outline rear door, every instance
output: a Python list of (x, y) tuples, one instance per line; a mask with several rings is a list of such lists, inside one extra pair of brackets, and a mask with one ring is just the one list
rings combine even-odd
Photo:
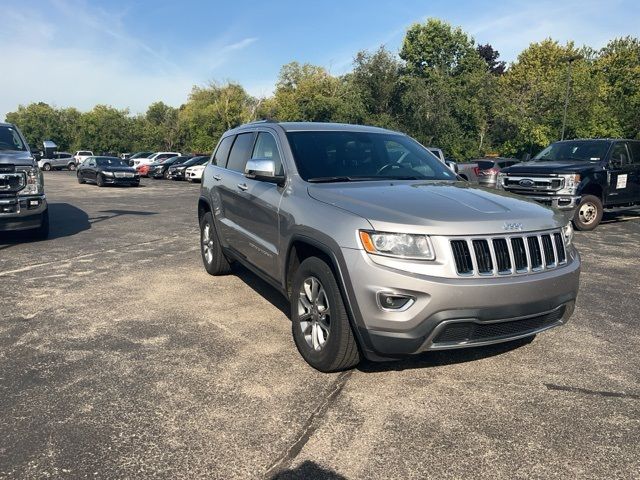
[(608, 192), (606, 200), (606, 205), (615, 205), (628, 203), (634, 201), (635, 195), (634, 180), (637, 174), (636, 169), (631, 161), (629, 150), (627, 146), (627, 142), (620, 141), (615, 143), (612, 147), (609, 160), (608, 179)]
[(640, 202), (640, 141), (630, 141), (627, 146), (631, 156), (631, 171), (628, 180), (631, 184), (632, 188), (633, 202)]

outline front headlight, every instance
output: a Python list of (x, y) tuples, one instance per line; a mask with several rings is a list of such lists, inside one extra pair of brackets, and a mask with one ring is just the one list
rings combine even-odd
[(359, 232), (360, 239), (364, 248), (368, 253), (407, 259), (431, 260), (435, 260), (435, 254), (430, 240), (428, 236), (424, 235), (398, 233), (388, 233), (364, 231)]
[(497, 178), (496, 187), (499, 189), (503, 189), (504, 185), (504, 180), (507, 175), (503, 173), (498, 173)]
[(40, 195), (44, 193), (44, 181), (42, 173), (39, 169), (35, 167), (25, 171), (26, 177), (26, 184), (25, 188), (20, 191), (18, 195)]
[(114, 175), (113, 172), (107, 171), (103, 171), (102, 173), (104, 176), (111, 177)]
[(570, 222), (565, 226), (562, 228), (565, 245), (571, 245), (573, 238), (574, 232), (573, 227), (571, 222)]
[(561, 191), (566, 191), (572, 194), (574, 194), (581, 180), (580, 174), (566, 174), (561, 176), (564, 180), (564, 186)]

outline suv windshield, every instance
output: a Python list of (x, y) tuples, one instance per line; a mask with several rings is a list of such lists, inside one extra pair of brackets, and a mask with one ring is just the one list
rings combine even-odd
[(404, 135), (375, 133), (340, 131), (300, 131), (287, 133), (299, 174), (305, 180), (311, 182), (332, 182), (366, 180), (399, 179), (456, 180), (456, 175), (449, 170), (440, 160), (414, 140)]
[(0, 150), (26, 151), (27, 149), (20, 136), (17, 131), (13, 128), (8, 126), (0, 126)]
[(565, 160), (597, 162), (603, 159), (607, 153), (611, 142), (605, 140), (583, 141), (575, 140), (577, 141), (565, 141), (553, 143), (535, 156), (533, 160), (551, 161), (558, 160)]

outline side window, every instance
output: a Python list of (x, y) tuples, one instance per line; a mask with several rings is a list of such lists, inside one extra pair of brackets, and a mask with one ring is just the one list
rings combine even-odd
[(239, 172), (243, 172), (247, 161), (250, 158), (251, 148), (253, 144), (254, 133), (245, 133), (237, 135), (236, 139), (232, 146), (227, 164), (227, 169)]
[(212, 163), (215, 165), (222, 167), (226, 167), (227, 161), (232, 144), (235, 137), (231, 135), (222, 140), (219, 145), (213, 156)]
[(275, 171), (276, 175), (283, 175), (284, 171), (280, 155), (275, 138), (272, 134), (265, 132), (259, 132), (257, 138), (251, 159), (260, 159), (264, 158), (273, 160), (276, 167)]
[(636, 165), (640, 166), (640, 141), (633, 141), (628, 143), (629, 151), (630, 149), (631, 158), (631, 162), (635, 165)]
[(630, 163), (629, 156), (626, 146), (626, 143), (622, 142), (617, 142), (614, 146), (611, 156), (611, 162), (616, 165), (626, 165)]

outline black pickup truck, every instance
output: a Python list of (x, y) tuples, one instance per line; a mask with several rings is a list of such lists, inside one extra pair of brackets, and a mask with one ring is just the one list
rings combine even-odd
[(601, 221), (604, 210), (615, 210), (627, 208), (640, 208), (640, 140), (602, 139), (588, 139), (584, 140), (570, 140), (555, 142), (543, 150), (530, 161), (511, 166), (501, 171), (498, 180), (498, 187), (512, 193), (524, 195), (541, 203), (566, 211), (573, 216), (573, 223), (578, 230), (594, 230)]

